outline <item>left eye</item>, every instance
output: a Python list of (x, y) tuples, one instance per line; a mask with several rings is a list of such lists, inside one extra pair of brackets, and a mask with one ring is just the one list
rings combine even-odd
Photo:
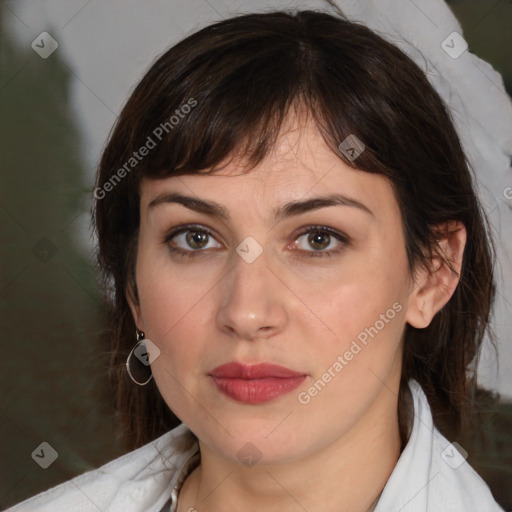
[[(316, 228), (310, 228), (298, 236), (296, 246), (301, 250), (321, 254), (311, 254), (311, 256), (320, 256), (326, 254), (328, 255), (336, 253), (340, 251), (342, 247), (348, 243), (347, 237), (337, 232), (325, 227), (320, 227)], [(310, 251), (312, 247), (314, 251)]]

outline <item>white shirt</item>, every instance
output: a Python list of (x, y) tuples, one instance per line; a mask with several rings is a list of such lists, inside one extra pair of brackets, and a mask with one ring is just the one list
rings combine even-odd
[[(184, 477), (187, 469), (197, 458), (197, 443), (186, 425), (182, 424), (176, 428), (144, 446), (116, 459), (97, 469), (83, 474), (10, 508), (6, 512), (111, 512), (171, 512), (174, 508), (179, 476)], [(374, 512), (504, 512), (495, 501), (487, 485), (469, 465), (461, 454), (433, 425), (432, 413), (423, 390), (416, 381), (411, 380), (409, 384), (413, 400), (414, 418), (410, 437), (379, 499)]]

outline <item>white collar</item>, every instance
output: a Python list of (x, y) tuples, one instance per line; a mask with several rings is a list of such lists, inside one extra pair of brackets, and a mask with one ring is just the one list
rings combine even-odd
[(449, 442), (434, 426), (431, 410), (426, 397), (420, 385), (416, 381), (411, 379), (408, 384), (412, 394), (414, 419), (411, 433), (407, 443), (383, 491), (374, 512), (398, 511), (403, 512), (458, 512), (474, 510), (477, 503), (479, 512), (503, 512), (494, 499), (487, 485), (466, 461), (454, 445)]

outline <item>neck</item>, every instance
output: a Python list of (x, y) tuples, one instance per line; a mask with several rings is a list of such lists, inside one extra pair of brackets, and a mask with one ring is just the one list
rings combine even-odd
[(326, 449), (296, 461), (292, 464), (255, 465), (249, 468), (225, 459), (200, 442), (201, 463), (186, 480), (178, 500), (178, 512), (193, 510), (200, 512), (227, 512), (237, 508), (248, 512), (264, 510), (269, 511), (350, 512), (365, 512), (372, 509), (375, 502), (392, 472), (400, 454), (401, 442), (397, 410), (397, 396), (384, 386), (372, 406), (346, 434)]

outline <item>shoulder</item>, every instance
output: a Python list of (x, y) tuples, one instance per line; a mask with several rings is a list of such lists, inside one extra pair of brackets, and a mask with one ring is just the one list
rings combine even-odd
[(375, 512), (382, 512), (396, 509), (405, 512), (466, 512), (476, 510), (480, 512), (503, 512), (502, 508), (496, 503), (488, 486), (466, 461), (467, 454), (462, 447), (448, 441), (437, 429), (434, 424), (430, 407), (421, 386), (412, 379), (409, 384), (413, 400), (413, 423), (410, 437), (383, 491)]
[(431, 470), (432, 480), (430, 493), (444, 510), (472, 510), (478, 503), (478, 510), (482, 512), (499, 512), (504, 510), (496, 502), (488, 486), (466, 460), (468, 454), (463, 447), (455, 443), (451, 443), (435, 428), (433, 438), (431, 461)]
[(170, 497), (172, 486), (177, 477), (182, 466), (196, 449), (197, 445), (187, 426), (182, 424), (159, 438), (96, 469), (85, 473), (37, 495), (8, 509), (4, 512), (77, 512), (123, 510), (122, 512), (159, 511)]

